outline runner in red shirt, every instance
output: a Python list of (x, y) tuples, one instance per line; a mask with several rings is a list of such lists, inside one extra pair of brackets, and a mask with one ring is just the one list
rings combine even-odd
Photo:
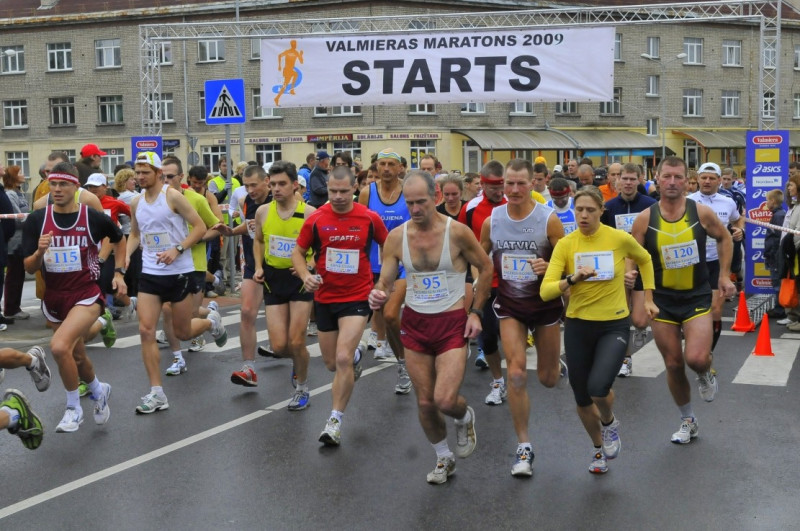
[[(328, 446), (338, 446), (341, 440), (340, 433), (342, 418), (355, 383), (361, 373), (361, 359), (367, 352), (366, 344), (360, 341), (371, 313), (367, 299), (373, 286), (373, 279), (369, 257), (370, 248), (373, 240), (382, 246), (389, 233), (379, 215), (359, 204), (354, 204), (353, 197), (356, 187), (355, 177), (349, 168), (341, 166), (332, 172), (327, 185), (329, 201), (312, 214), (304, 223), (292, 256), (293, 265), (306, 290), (315, 293), (315, 308), (321, 353), (327, 369), (335, 372), (332, 388), (333, 409), (319, 440)], [(316, 273), (307, 269), (305, 256), (309, 248), (313, 249), (316, 265)]]

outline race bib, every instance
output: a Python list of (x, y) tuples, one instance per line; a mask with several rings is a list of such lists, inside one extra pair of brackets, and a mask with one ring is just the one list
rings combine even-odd
[(65, 273), (82, 271), (82, 264), (79, 246), (67, 246), (65, 247), (51, 247), (45, 252), (44, 259), (44, 264), (47, 271), (51, 273)]
[(566, 222), (568, 223), (563, 223), (564, 232), (565, 236), (576, 230), (577, 226), (578, 225), (574, 222)]
[(633, 222), (638, 215), (638, 213), (631, 213), (629, 214), (620, 214), (615, 216), (615, 222), (616, 228), (624, 231), (631, 234)]
[(251, 239), (255, 239), (255, 219), (248, 219), (247, 218), (246, 223), (248, 234), (249, 235)]
[(584, 280), (589, 281), (602, 281), (614, 279), (614, 258), (613, 251), (601, 251), (603, 252), (583, 253), (575, 253), (574, 264), (575, 272), (580, 267), (589, 267), (595, 269), (596, 276)]
[(269, 255), (279, 258), (291, 258), (292, 253), (296, 244), (296, 240), (293, 239), (275, 235), (270, 235), (269, 242)]
[(150, 252), (164, 252), (174, 247), (174, 246), (167, 232), (162, 232), (158, 233), (144, 233), (144, 244)]
[(700, 259), (696, 240), (692, 240), (687, 242), (661, 246), (661, 251), (666, 269), (677, 269), (694, 265), (699, 263)]
[(427, 302), (440, 300), (446, 298), (449, 294), (445, 271), (438, 271), (426, 273), (414, 273), (410, 275), (410, 286), (416, 302)]
[(359, 263), (359, 250), (328, 248), (326, 251), (326, 270), (330, 272), (346, 274), (357, 274)]
[(501, 263), (502, 267), (502, 276), (503, 280), (529, 282), (536, 281), (538, 278), (528, 261), (534, 257), (530, 255), (508, 254), (503, 254)]

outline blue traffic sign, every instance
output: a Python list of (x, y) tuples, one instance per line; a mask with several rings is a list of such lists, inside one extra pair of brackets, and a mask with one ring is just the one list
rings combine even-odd
[(240, 124), (246, 122), (244, 79), (210, 80), (205, 82), (205, 121), (207, 125), (221, 125)]

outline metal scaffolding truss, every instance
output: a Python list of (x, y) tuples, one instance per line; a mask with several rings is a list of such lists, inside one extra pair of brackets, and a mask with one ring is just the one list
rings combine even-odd
[(747, 22), (760, 25), (759, 90), (763, 100), (760, 115), (760, 129), (773, 129), (777, 127), (777, 105), (779, 101), (780, 41), (782, 0), (743, 0), (731, 2), (710, 2), (548, 9), (494, 12), (432, 14), (390, 16), (284, 20), (276, 19), (257, 21), (157, 24), (140, 25), (141, 114), (143, 133), (161, 135), (162, 127), (159, 105), (161, 90), (160, 64), (157, 59), (160, 43), (214, 38), (225, 40), (252, 39), (260, 35), (294, 37), (333, 34), (361, 35), (395, 33), (422, 30), (429, 32), (459, 31), (474, 28), (491, 29), (540, 28), (664, 23), (733, 22)]

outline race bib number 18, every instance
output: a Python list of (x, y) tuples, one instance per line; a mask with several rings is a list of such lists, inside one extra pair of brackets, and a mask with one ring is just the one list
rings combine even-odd
[(326, 270), (330, 272), (346, 274), (357, 274), (359, 263), (359, 250), (328, 248), (326, 251)]

